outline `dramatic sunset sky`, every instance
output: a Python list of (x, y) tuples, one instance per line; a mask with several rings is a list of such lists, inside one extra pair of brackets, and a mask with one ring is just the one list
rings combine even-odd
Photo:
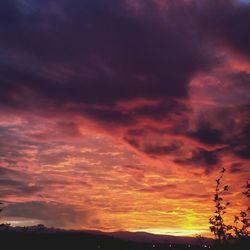
[(228, 0), (0, 0), (0, 202), (4, 203), (5, 208), (2, 214), (2, 221), (17, 225), (32, 225), (40, 223), (53, 227), (109, 231), (126, 230), (178, 235), (209, 234), (208, 218), (212, 215), (215, 181), (222, 166), (227, 169), (223, 183), (230, 185), (230, 191), (226, 198), (231, 204), (227, 214), (230, 218), (246, 205), (241, 195), (242, 189), (250, 174), (250, 1)]

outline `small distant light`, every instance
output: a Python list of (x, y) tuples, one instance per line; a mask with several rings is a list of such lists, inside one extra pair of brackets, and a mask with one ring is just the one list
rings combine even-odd
[(172, 246), (170, 243), (169, 245), (170, 249)]
[(192, 246), (189, 244), (188, 247), (189, 248)]
[(207, 245), (204, 245), (205, 248), (207, 248)]
[(155, 248), (155, 245), (153, 245), (153, 248)]

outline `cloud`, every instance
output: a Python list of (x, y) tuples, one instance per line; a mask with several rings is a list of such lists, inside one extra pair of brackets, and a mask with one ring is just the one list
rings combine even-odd
[(248, 124), (243, 127), (239, 140), (240, 141), (236, 141), (235, 139), (234, 151), (236, 155), (244, 159), (249, 159), (250, 157), (250, 124)]
[(173, 145), (166, 146), (162, 146), (156, 145), (158, 146), (149, 145), (145, 145), (143, 151), (147, 154), (154, 156), (155, 155), (166, 155), (176, 151), (179, 147), (177, 144), (171, 144)]
[(218, 1), (215, 3), (210, 4), (208, 0), (207, 8), (204, 9), (204, 14), (203, 18), (205, 26), (207, 27), (207, 31), (215, 37), (215, 39), (219, 39), (223, 41), (227, 45), (236, 51), (237, 51), (243, 55), (249, 57), (250, 49), (250, 39), (249, 32), (247, 32), (248, 28), (247, 24), (250, 20), (250, 6), (246, 5), (236, 4), (235, 1)]
[(213, 128), (212, 128), (211, 124), (203, 122), (202, 121), (199, 125), (198, 129), (195, 131), (187, 133), (192, 137), (196, 139), (205, 144), (211, 145), (215, 144), (219, 144), (222, 143), (222, 138), (223, 132), (217, 129)]
[(29, 219), (37, 219), (41, 221), (46, 225), (50, 227), (50, 226), (57, 227), (66, 227), (68, 228), (77, 224), (82, 226), (88, 217), (88, 212), (79, 210), (79, 211), (72, 207), (67, 205), (53, 202), (31, 201), (33, 202), (25, 202), (10, 204), (3, 210), (3, 215), (7, 217), (17, 217)]
[[(59, 4), (54, 1), (44, 1), (44, 5), (48, 6), (49, 12), (44, 12), (40, 6), (36, 11), (36, 3), (30, 3), (30, 8), (35, 12), (27, 13), (22, 11), (14, 2), (3, 1), (1, 10), (6, 12), (2, 17), (2, 24), (6, 23), (1, 32), (1, 45), (5, 50), (5, 61), (1, 62), (1, 73), (2, 87), (5, 91), (1, 99), (3, 103), (18, 105), (25, 104), (24, 96), (32, 94), (39, 98), (33, 100), (33, 104), (38, 103), (40, 99), (58, 104), (77, 103), (111, 104), (121, 100), (126, 100), (141, 97), (148, 98), (171, 97), (185, 97), (187, 93), (187, 84), (194, 73), (205, 68), (207, 59), (203, 55), (198, 40), (198, 34), (189, 31), (181, 24), (186, 21), (179, 18), (170, 21), (158, 15), (156, 10), (152, 10), (151, 14), (137, 15), (128, 9), (124, 2), (112, 1), (104, 4), (99, 1), (85, 1), (65, 2)], [(16, 53), (15, 57), (11, 54), (10, 49)], [(56, 11), (49, 11), (53, 7)], [(95, 109), (92, 114), (97, 114)], [(59, 78), (54, 76), (60, 74)]]
[(176, 189), (177, 187), (177, 185), (175, 184), (167, 184), (163, 185), (156, 185), (144, 188), (139, 190), (141, 192), (150, 192), (148, 193), (157, 192), (168, 192), (169, 188), (170, 190), (172, 189)]
[[(202, 72), (206, 74), (212, 74), (214, 69), (223, 64), (225, 60), (216, 53), (226, 44), (238, 51), (247, 54), (248, 49), (247, 36), (245, 32), (249, 7), (233, 1), (218, 1), (214, 3), (207, 1), (194, 1), (187, 3), (181, 0), (176, 4), (168, 3), (164, 9), (157, 4), (149, 1), (145, 4), (138, 2), (134, 5), (126, 1), (103, 3), (99, 1), (64, 1), (59, 3), (53, 0), (39, 1), (5, 1), (1, 1), (1, 46), (3, 53), (1, 64), (1, 94), (0, 102), (3, 108), (18, 111), (38, 112), (43, 115), (50, 112), (64, 114), (74, 120), (76, 115), (93, 120), (106, 130), (111, 126), (121, 130), (125, 134), (130, 130), (145, 130), (140, 124), (150, 122), (151, 130), (162, 127), (163, 134), (182, 134), (209, 146), (220, 144), (234, 144), (224, 137), (225, 131), (209, 121), (202, 121), (194, 128), (188, 127), (192, 116), (192, 108), (189, 102), (190, 81)], [(63, 133), (77, 137), (81, 136), (76, 120), (69, 123), (62, 121), (54, 129), (59, 130), (58, 137)], [(228, 73), (228, 79), (239, 86), (248, 81), (248, 72), (238, 72)], [(129, 144), (147, 154), (152, 154), (146, 145), (144, 150), (139, 139), (129, 135), (121, 135)], [(47, 132), (30, 132), (31, 137), (38, 140), (47, 140)], [(236, 146), (235, 152), (239, 157), (246, 156), (247, 146)], [(163, 145), (154, 145), (155, 151), (162, 152), (170, 149)], [(140, 98), (152, 103), (146, 103), (127, 108)], [(126, 103), (123, 107), (119, 105), (122, 101)], [(220, 40), (225, 41), (221, 45)], [(163, 127), (164, 122), (167, 126)]]
[(44, 189), (40, 186), (35, 184), (30, 176), (30, 175), (23, 173), (19, 171), (8, 169), (9, 168), (0, 167), (0, 177), (1, 197), (2, 199), (6, 197), (13, 196), (18, 196), (18, 195), (22, 196), (26, 196), (26, 197), (34, 195), (35, 194), (37, 195)]
[(242, 173), (240, 172), (244, 171), (244, 166), (240, 163), (236, 163), (232, 164), (230, 168), (230, 172), (235, 173)]
[(219, 163), (218, 151), (208, 151), (200, 149), (196, 149), (192, 152), (192, 156), (188, 158), (176, 159), (176, 163), (181, 164), (185, 166), (192, 165), (199, 167), (204, 167), (208, 173), (209, 172)]

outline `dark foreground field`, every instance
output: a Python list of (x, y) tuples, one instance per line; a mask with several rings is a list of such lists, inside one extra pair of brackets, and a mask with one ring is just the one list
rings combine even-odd
[[(94, 250), (100, 249), (107, 250), (153, 250), (174, 249), (178, 250), (187, 249), (201, 250), (210, 249), (218, 249), (217, 247), (211, 246), (196, 246), (183, 244), (177, 245), (169, 244), (163, 244), (141, 243), (129, 241), (122, 240), (112, 237), (113, 236), (98, 235), (87, 233), (66, 232), (46, 233), (41, 233), (7, 232), (0, 232), (0, 249), (17, 249), (26, 250), (33, 249), (31, 250), (42, 249), (51, 249)], [(229, 250), (233, 249), (234, 250), (249, 250), (250, 248), (248, 245), (243, 246), (239, 246), (222, 248)]]

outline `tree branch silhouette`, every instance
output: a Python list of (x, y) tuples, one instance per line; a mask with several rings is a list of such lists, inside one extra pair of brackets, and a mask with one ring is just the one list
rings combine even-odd
[(214, 234), (216, 241), (217, 244), (222, 245), (226, 243), (231, 237), (231, 233), (229, 232), (232, 228), (232, 226), (228, 225), (225, 224), (224, 216), (226, 213), (227, 208), (230, 204), (230, 202), (224, 202), (223, 197), (224, 194), (229, 191), (229, 187), (230, 186), (226, 185), (222, 188), (222, 179), (226, 170), (224, 167), (220, 172), (220, 175), (218, 179), (216, 179), (216, 185), (214, 198), (215, 208), (216, 208), (214, 212), (215, 215), (209, 219), (209, 223), (211, 224), (210, 229), (213, 234)]

